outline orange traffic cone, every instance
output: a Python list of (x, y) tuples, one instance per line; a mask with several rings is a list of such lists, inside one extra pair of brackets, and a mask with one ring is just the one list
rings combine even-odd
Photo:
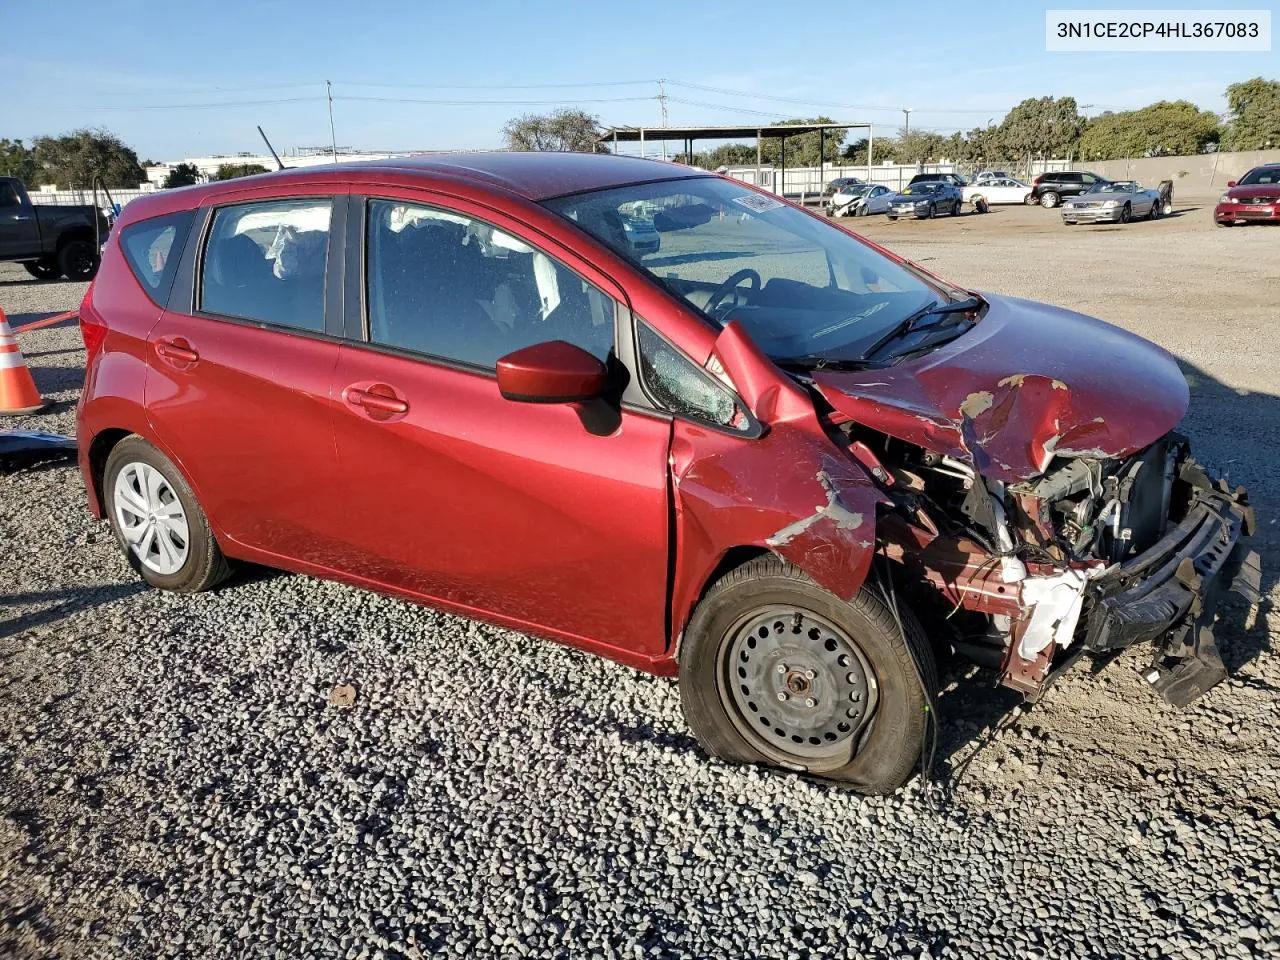
[(46, 406), (27, 367), (16, 339), (2, 309), (0, 309), (0, 416), (15, 416), (36, 413)]

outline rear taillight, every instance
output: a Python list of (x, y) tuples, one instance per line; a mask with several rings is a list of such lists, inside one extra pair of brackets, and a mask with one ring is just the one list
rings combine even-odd
[(105, 340), (108, 329), (106, 324), (94, 309), (91, 302), (92, 298), (92, 283), (79, 310), (80, 328), (82, 337), (88, 358), (92, 359), (101, 348)]
[(1038, 186), (1044, 178), (1044, 174), (1036, 176), (1033, 181), (1033, 185)]

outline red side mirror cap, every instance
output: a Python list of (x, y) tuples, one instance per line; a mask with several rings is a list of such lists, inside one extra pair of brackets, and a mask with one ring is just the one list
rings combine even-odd
[(496, 366), (498, 387), (503, 397), (511, 401), (545, 403), (568, 403), (589, 400), (599, 396), (605, 388), (607, 373), (605, 365), (594, 356), (581, 348), (560, 339), (535, 344), (512, 352), (499, 359)]
[(1232, 180), (1227, 182), (1227, 189), (1232, 188), (1237, 185), (1237, 181)]

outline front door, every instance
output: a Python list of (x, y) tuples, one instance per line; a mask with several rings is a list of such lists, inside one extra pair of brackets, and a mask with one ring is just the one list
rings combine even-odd
[[(205, 509), (220, 532), (238, 544), (281, 558), (329, 566), (334, 560), (332, 485), (336, 468), (332, 425), (336, 408), (329, 392), (339, 352), (339, 338), (327, 333), (325, 280), (333, 222), (341, 225), (346, 197), (315, 196), (236, 203), (212, 210), (202, 244), (189, 243), (185, 256), (196, 258), (178, 276), (196, 278), (176, 294), (148, 338), (147, 411), (153, 430), (190, 476)], [(341, 318), (329, 318), (336, 331)]]
[(12, 182), (0, 182), (0, 257), (5, 259), (34, 256), (40, 252), (40, 235), (34, 211), (31, 205), (23, 203), (19, 191)]
[(334, 385), (342, 409), (335, 419), (341, 496), (348, 509), (348, 554), (355, 574), (480, 615), (486, 614), (600, 650), (655, 657), (666, 648), (669, 419), (627, 410), (514, 402), (502, 398), (496, 385), (495, 362), (508, 352), (544, 340), (567, 340), (607, 361), (612, 357), (620, 300), (519, 236), (515, 223), (502, 228), (477, 218), (461, 203), (446, 210), (407, 199), (368, 199), (359, 215), (353, 197), (352, 226), (365, 244), (365, 341), (343, 344)]

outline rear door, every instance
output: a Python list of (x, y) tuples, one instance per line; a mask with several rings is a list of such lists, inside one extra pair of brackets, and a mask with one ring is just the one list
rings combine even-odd
[(349, 260), (363, 256), (365, 277), (348, 276), (348, 316), (365, 319), (342, 350), (334, 388), (342, 406), (336, 421), (341, 496), (348, 509), (346, 555), (358, 575), (471, 612), (490, 615), (604, 651), (655, 657), (665, 650), (669, 512), (668, 483), (669, 418), (609, 404), (541, 404), (506, 401), (496, 387), (495, 360), (522, 346), (559, 338), (581, 347), (617, 369), (615, 330), (626, 304), (621, 289), (584, 262), (510, 218), (476, 205), (392, 190), (363, 201), (353, 196)]
[[(147, 411), (154, 433), (182, 466), (219, 532), (236, 544), (279, 558), (329, 566), (333, 561), (334, 477), (333, 401), (329, 391), (340, 345), (342, 245), (329, 240), (342, 234), (346, 210), (346, 194), (319, 192), (288, 196), (262, 195), (261, 189), (203, 210), (196, 242), (188, 242), (169, 306), (148, 337)], [(337, 293), (326, 296), (326, 274)]]

